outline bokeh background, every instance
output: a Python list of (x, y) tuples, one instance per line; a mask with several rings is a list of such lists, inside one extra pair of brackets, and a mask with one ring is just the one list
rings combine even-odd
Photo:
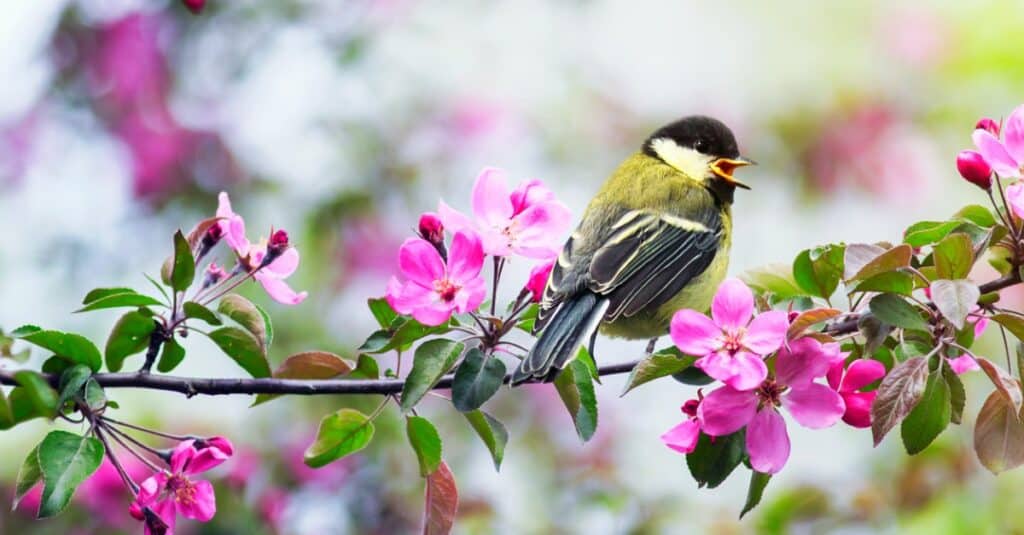
[[(439, 198), (466, 209), (472, 182), (481, 166), (502, 166), (515, 179), (541, 177), (578, 214), (609, 171), (659, 125), (693, 112), (717, 116), (734, 128), (743, 152), (762, 164), (742, 173), (755, 190), (738, 193), (732, 273), (791, 259), (800, 249), (832, 241), (899, 240), (901, 229), (917, 219), (939, 219), (984, 196), (956, 176), (953, 161), (980, 115), (1003, 116), (1024, 99), (1020, 36), (1024, 7), (1012, 0), (975, 2), (633, 1), (211, 0), (199, 17), (172, 0), (35, 0), (0, 4), (0, 326), (9, 330), (25, 322), (87, 333), (101, 343), (117, 314), (71, 315), (92, 286), (147, 285), (142, 273), (156, 273), (174, 230), (213, 213), (218, 191), (228, 191), (253, 229), (287, 228), (304, 258), (293, 285), (312, 294), (300, 307), (282, 307), (249, 287), (245, 293), (271, 309), (277, 335), (271, 358), (320, 347), (350, 356), (374, 326), (364, 300), (382, 294), (400, 242), (409, 235), (419, 213), (434, 209)], [(694, 392), (670, 380), (647, 385), (620, 399), (622, 376), (599, 386), (600, 427), (593, 441), (581, 446), (553, 390), (538, 386), (501, 394), (486, 407), (505, 421), (512, 435), (500, 474), (463, 419), (443, 401), (426, 401), (425, 412), (438, 424), (462, 494), (458, 533), (1004, 533), (1023, 530), (1020, 474), (993, 477), (979, 466), (970, 448), (972, 423), (950, 429), (924, 454), (908, 459), (894, 438), (873, 450), (869, 433), (840, 426), (819, 432), (793, 431), (793, 454), (784, 472), (772, 480), (760, 509), (737, 521), (748, 480), (739, 474), (714, 491), (696, 489), (681, 456), (665, 448), (657, 437), (681, 418), (679, 407)], [(357, 456), (315, 472), (301, 467), (301, 454), (322, 414), (340, 407), (369, 405), (373, 400), (335, 398), (278, 400), (250, 410), (248, 398), (193, 398), (150, 392), (116, 391), (124, 417), (184, 432), (227, 434), (245, 451), (218, 472), (218, 516), (209, 524), (182, 523), (180, 533), (404, 533), (418, 530), (423, 486), (395, 411), (383, 415), (373, 444)], [(28, 511), (0, 509), (0, 533), (136, 533), (142, 528), (126, 515), (127, 494), (96, 481), (65, 517), (34, 524)], [(19, 462), (47, 427), (36, 420), (0, 437), (0, 496), (10, 496)], [(225, 376), (244, 374), (205, 340), (192, 338), (181, 375)], [(596, 356), (604, 364), (638, 357), (644, 345), (600, 340)], [(515, 295), (530, 266), (516, 261), (503, 291)], [(968, 414), (988, 387), (977, 378), (968, 378)], [(1001, 358), (1001, 346), (987, 338), (979, 347)]]

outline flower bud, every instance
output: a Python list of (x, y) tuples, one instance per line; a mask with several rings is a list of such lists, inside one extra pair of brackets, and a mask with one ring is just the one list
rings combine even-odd
[(699, 405), (699, 400), (695, 399), (691, 399), (682, 404), (681, 411), (688, 416), (693, 417), (697, 417), (697, 412)]
[(443, 243), (444, 237), (444, 226), (438, 215), (434, 213), (428, 212), (421, 215), (419, 220), (418, 231), (420, 237), (436, 246), (439, 243)]
[(199, 14), (204, 8), (207, 0), (182, 0), (182, 2), (185, 6), (188, 9), (194, 14)]
[(201, 259), (214, 247), (218, 244), (225, 234), (224, 227), (219, 223), (213, 225), (204, 233), (200, 243), (200, 249), (196, 256), (197, 260)]
[(979, 119), (976, 124), (975, 129), (979, 129), (986, 130), (994, 136), (998, 138), (999, 137), (1001, 128), (999, 124), (992, 119), (988, 117)]
[(958, 171), (963, 178), (983, 189), (988, 190), (991, 188), (991, 178), (992, 170), (990, 166), (981, 154), (975, 151), (967, 150), (959, 152), (956, 162)]
[(273, 232), (267, 245), (266, 253), (259, 266), (261, 268), (267, 266), (282, 255), (289, 247), (289, 237), (286, 231), (282, 230), (278, 230)]
[(203, 290), (216, 284), (225, 279), (228, 275), (226, 271), (214, 262), (211, 262), (207, 267), (205, 277), (203, 283)]

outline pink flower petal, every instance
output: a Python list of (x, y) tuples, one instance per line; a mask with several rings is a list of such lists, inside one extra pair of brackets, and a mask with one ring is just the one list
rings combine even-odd
[(490, 228), (483, 228), (479, 230), (479, 235), (484, 252), (488, 255), (499, 257), (506, 257), (513, 254), (512, 244), (509, 236), (505, 234), (504, 229)]
[(1005, 191), (1006, 198), (1011, 210), (1016, 217), (1020, 218), (1024, 218), (1024, 183), (1018, 183), (1008, 186)]
[(511, 223), (510, 230), (513, 237), (512, 248), (516, 253), (526, 257), (544, 260), (557, 256), (563, 242), (563, 234), (567, 231), (572, 220), (571, 212), (564, 204), (556, 201), (531, 206), (514, 218)]
[(263, 287), (270, 297), (279, 303), (287, 305), (296, 305), (305, 300), (308, 296), (308, 292), (304, 291), (300, 292), (296, 292), (283, 280), (264, 274), (261, 272), (256, 272), (253, 276)]
[(542, 300), (543, 294), (555, 262), (553, 259), (552, 261), (543, 262), (534, 266), (531, 270), (527, 283), (523, 288), (530, 293), (532, 301), (538, 303)]
[(171, 472), (178, 473), (185, 471), (197, 452), (194, 446), (194, 440), (186, 440), (179, 443), (172, 452), (170, 464)]
[(441, 325), (449, 319), (454, 309), (453, 304), (438, 301), (425, 306), (417, 308), (412, 312), (412, 317), (424, 325), (433, 326)]
[(453, 302), (456, 309), (459, 313), (465, 313), (471, 311), (476, 310), (485, 299), (487, 291), (486, 281), (482, 277), (478, 277), (467, 282), (457, 294)]
[(747, 326), (753, 313), (754, 306), (753, 294), (746, 284), (736, 278), (728, 278), (720, 285), (713, 300), (711, 309), (714, 322), (724, 329), (736, 329)]
[(842, 360), (834, 361), (827, 374), (826, 377), (828, 385), (834, 390), (839, 391), (845, 369), (845, 364)]
[(435, 281), (445, 279), (445, 266), (440, 255), (433, 245), (423, 239), (411, 238), (405, 241), (399, 252), (399, 266), (403, 275), (409, 279), (416, 282), (422, 286), (432, 288)]
[(210, 521), (216, 513), (216, 505), (214, 491), (212, 484), (209, 481), (202, 480), (198, 481), (193, 481), (194, 489), (193, 501), (190, 502), (178, 501), (178, 512), (184, 517), (204, 522)]
[(703, 356), (713, 352), (721, 347), (720, 337), (722, 333), (720, 328), (708, 317), (693, 310), (686, 309), (675, 312), (670, 324), (670, 336), (679, 350), (685, 354), (696, 356)]
[(415, 282), (409, 281), (402, 285), (396, 278), (392, 277), (388, 285), (386, 298), (389, 304), (393, 309), (401, 314), (408, 315), (418, 308), (431, 305), (437, 298), (437, 294), (432, 290), (419, 285)]
[(767, 355), (777, 350), (785, 340), (787, 331), (789, 326), (788, 313), (784, 311), (769, 311), (756, 316), (751, 322), (747, 331), (742, 338), (743, 345), (752, 352), (761, 355)]
[(484, 225), (494, 227), (503, 227), (507, 225), (513, 214), (513, 206), (505, 180), (505, 174), (503, 170), (492, 168), (485, 168), (477, 178), (472, 193), (471, 204), (474, 215)]
[(779, 472), (787, 462), (790, 451), (790, 443), (784, 420), (778, 412), (771, 408), (767, 408), (758, 412), (749, 423), (746, 434), (746, 443), (751, 465), (755, 471), (771, 474)]
[(990, 321), (988, 317), (983, 315), (974, 316), (974, 330), (975, 338), (982, 336), (988, 326)]
[(163, 472), (159, 472), (146, 479), (140, 484), (139, 493), (137, 497), (137, 502), (143, 506), (149, 506), (153, 504), (160, 493), (167, 480), (167, 475)]
[(541, 180), (537, 179), (531, 179), (521, 183), (510, 195), (510, 199), (513, 205), (513, 215), (516, 215), (534, 205), (556, 200), (553, 192), (545, 186)]
[(1010, 177), (1018, 175), (1018, 165), (1016, 161), (1008, 152), (1002, 143), (990, 133), (984, 130), (974, 130), (972, 138), (979, 151), (995, 172), (1002, 176)]
[(200, 450), (189, 464), (186, 474), (193, 475), (207, 471), (225, 462), (230, 456), (227, 452), (215, 447), (207, 447)]
[(665, 433), (660, 437), (667, 447), (681, 453), (691, 453), (695, 448), (699, 439), (700, 427), (699, 421), (693, 418), (689, 418), (671, 429)]
[[(176, 503), (173, 499), (167, 498), (150, 506), (151, 510), (160, 518), (167, 527), (166, 535), (173, 535), (176, 522), (177, 510)], [(150, 533), (148, 524), (146, 527), (146, 535)]]
[(274, 277), (283, 279), (292, 275), (297, 269), (300, 262), (300, 255), (297, 249), (293, 247), (289, 247), (277, 258), (259, 271), (271, 273)]
[(833, 359), (820, 342), (810, 337), (804, 337), (789, 342), (788, 347), (784, 347), (779, 351), (776, 362), (776, 379), (779, 384), (786, 385), (797, 388), (812, 382), (816, 378), (825, 376), (831, 367)]
[(963, 373), (980, 369), (980, 367), (972, 356), (968, 354), (965, 354), (958, 357), (947, 359), (952, 370), (958, 375)]
[(846, 408), (842, 420), (852, 427), (865, 428), (871, 426), (871, 406), (877, 394), (876, 390), (871, 392), (851, 392), (842, 394)]
[(767, 377), (768, 370), (766, 364), (761, 356), (741, 351), (732, 356), (734, 370), (734, 374), (730, 377), (721, 380), (730, 386), (738, 390), (751, 390), (756, 388), (762, 384)]
[(758, 400), (756, 393), (749, 391), (740, 391), (728, 386), (722, 386), (706, 396), (698, 407), (698, 417), (704, 432), (712, 436), (724, 436), (737, 431), (752, 420), (757, 410)]
[(1024, 161), (1024, 105), (1019, 106), (1011, 113), (1006, 122), (1003, 131), (1005, 148), (1009, 154), (1018, 164)]
[(847, 369), (843, 380), (838, 390), (842, 392), (850, 392), (857, 391), (884, 376), (886, 372), (885, 367), (882, 363), (871, 359), (859, 359), (852, 362)]
[(448, 266), (448, 277), (454, 284), (461, 284), (479, 276), (484, 262), (484, 252), (479, 237), (471, 231), (459, 231), (454, 236), (449, 253)]
[(814, 383), (802, 387), (789, 389), (781, 398), (782, 404), (802, 426), (814, 429), (824, 428), (835, 424), (843, 415), (845, 411), (845, 405), (841, 396), (835, 391), (825, 385)]
[(438, 215), (442, 221), (444, 227), (451, 232), (457, 232), (461, 230), (473, 230), (477, 227), (470, 218), (464, 214), (452, 208), (442, 200), (439, 203)]

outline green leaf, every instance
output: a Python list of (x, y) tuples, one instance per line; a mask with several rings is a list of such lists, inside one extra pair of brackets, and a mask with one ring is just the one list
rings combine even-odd
[(398, 317), (398, 313), (393, 310), (385, 298), (372, 298), (368, 300), (368, 307), (381, 328), (387, 329), (394, 321)]
[(928, 377), (928, 360), (923, 357), (915, 357), (907, 360), (894, 367), (883, 379), (878, 389), (878, 394), (871, 407), (872, 421), (872, 432), (874, 443), (877, 446), (888, 432), (901, 420), (914, 409), (924, 393)]
[(897, 246), (887, 250), (875, 245), (863, 244), (851, 244), (846, 247), (845, 254), (845, 268), (844, 275), (847, 281), (859, 281), (866, 280), (880, 274), (908, 267), (913, 255), (912, 248), (905, 244)]
[(163, 303), (152, 297), (131, 291), (122, 293), (109, 294), (94, 300), (90, 301), (83, 307), (75, 311), (76, 313), (102, 309), (125, 307), (154, 306), (162, 306)]
[(433, 339), (422, 344), (416, 349), (412, 368), (404, 383), (401, 399), (401, 407), (403, 411), (408, 411), (417, 404), (420, 400), (441, 378), (450, 369), (464, 349), (464, 344), (445, 339)]
[(148, 348), (150, 341), (150, 337), (156, 326), (154, 320), (136, 311), (132, 311), (123, 315), (114, 326), (108, 338), (105, 348), (105, 355), (107, 366), (110, 371), (117, 372), (122, 368), (124, 360), (129, 356), (142, 352)]
[(922, 221), (912, 225), (906, 229), (904, 236), (904, 242), (914, 247), (920, 247), (938, 242), (944, 238), (961, 224), (959, 221)]
[[(290, 356), (273, 372), (273, 377), (284, 379), (310, 379), (319, 380), (333, 378), (351, 373), (356, 365), (333, 353), (322, 351), (307, 351)], [(278, 397), (273, 394), (258, 394), (252, 406), (254, 406)]]
[(955, 424), (960, 424), (962, 420), (963, 411), (965, 407), (966, 399), (966, 393), (962, 381), (949, 365), (948, 361), (944, 361), (942, 368), (942, 376), (948, 387), (950, 392), (950, 402), (951, 408), (950, 421)]
[(964, 328), (966, 319), (972, 308), (976, 306), (980, 295), (978, 286), (966, 280), (960, 279), (958, 280), (936, 280), (930, 285), (932, 299), (939, 311), (959, 330)]
[(447, 464), (442, 461), (434, 472), (427, 478), (425, 496), (424, 526), (423, 535), (447, 535), (451, 532), (458, 507), (459, 498), (455, 480)]
[(239, 324), (252, 334), (265, 351), (268, 344), (267, 325), (262, 314), (256, 305), (247, 299), (237, 294), (230, 294), (221, 298), (218, 305), (218, 311), (227, 316)]
[[(41, 416), (52, 418), (56, 415), (59, 397), (57, 392), (53, 389), (43, 376), (31, 370), (21, 370), (14, 373), (13, 378), (23, 388), (12, 391), (11, 396), (11, 403), (15, 421), (23, 421), (32, 417)], [(20, 392), (28, 403), (31, 412), (18, 416), (15, 404), (15, 392)]]
[(51, 431), (38, 446), (38, 460), (43, 477), (44, 485), (39, 512), (39, 518), (49, 517), (59, 513), (65, 508), (77, 487), (99, 467), (105, 450), (100, 441), (92, 437), (85, 437), (63, 431)]
[(532, 335), (539, 311), (539, 305), (535, 303), (530, 305), (523, 311), (518, 320), (517, 328)]
[(200, 304), (193, 301), (186, 301), (183, 305), (183, 310), (186, 318), (196, 319), (204, 322), (212, 326), (219, 326), (223, 323), (219, 317), (212, 311), (208, 308)]
[(491, 455), (495, 466), (496, 471), (500, 470), (500, 466), (503, 459), (504, 452), (508, 439), (508, 433), (504, 425), (489, 414), (480, 410), (463, 413), (466, 418), (474, 430), (484, 443)]
[(880, 274), (860, 282), (849, 293), (866, 292), (871, 292), (894, 293), (907, 296), (911, 295), (914, 288), (914, 277), (908, 273), (897, 271), (893, 271)]
[(558, 376), (554, 382), (555, 387), (574, 422), (579, 437), (585, 442), (591, 438), (596, 430), (598, 422), (598, 416), (596, 398), (592, 379), (584, 363), (574, 359)]
[(951, 394), (949, 386), (939, 371), (929, 374), (925, 389), (919, 401), (901, 423), (901, 437), (908, 454), (913, 455), (922, 451), (935, 440), (948, 425), (951, 419)]
[(694, 386), (702, 386), (710, 384), (715, 380), (698, 367), (690, 366), (681, 371), (670, 375), (673, 379), (683, 384)]
[(374, 354), (386, 352), (398, 349), (404, 350), (417, 341), (428, 336), (446, 333), (451, 329), (448, 322), (438, 326), (427, 326), (411, 318), (398, 316), (388, 328), (374, 332), (358, 350), (361, 352)]
[(751, 477), (745, 504), (740, 514), (741, 519), (758, 505), (762, 499), (763, 493), (773, 474), (751, 471)]
[(981, 464), (994, 474), (1015, 468), (1024, 464), (1024, 425), (1013, 405), (998, 391), (993, 391), (986, 399), (976, 419), (974, 434), (974, 448)]
[(93, 373), (87, 366), (81, 365), (76, 365), (64, 371), (61, 375), (59, 383), (59, 396), (56, 406), (60, 410), (66, 402), (78, 396)]
[(82, 302), (83, 305), (87, 305), (93, 302), (113, 295), (130, 293), (131, 294), (137, 293), (134, 289), (126, 287), (112, 287), (110, 288), (95, 288), (87, 293)]
[(377, 379), (380, 377), (379, 366), (376, 360), (371, 356), (364, 354), (360, 354), (357, 360), (355, 369), (348, 376), (353, 379)]
[(1008, 330), (1019, 340), (1024, 341), (1024, 317), (1014, 314), (1002, 313), (991, 316), (992, 320), (997, 322)]
[(455, 373), (452, 388), (452, 401), (457, 410), (461, 412), (467, 412), (477, 409), (481, 406), (495, 394), (504, 381), (506, 370), (505, 364), (502, 360), (491, 355), (487, 355), (477, 348), (472, 348), (467, 353)]
[(995, 217), (990, 209), (980, 205), (968, 205), (958, 211), (953, 217), (959, 220), (969, 221), (981, 227), (986, 228), (995, 226), (997, 222)]
[(620, 396), (624, 396), (628, 392), (641, 385), (659, 378), (675, 374), (691, 367), (697, 357), (685, 356), (674, 347), (670, 347), (650, 355), (636, 364), (628, 377), (624, 388)]
[(32, 449), (23, 462), (19, 470), (17, 477), (15, 494), (12, 505), (12, 511), (17, 508), (19, 503), (38, 482), (42, 481), (42, 472), (38, 460), (39, 444)]
[(194, 279), (195, 271), (195, 261), (191, 251), (192, 247), (179, 229), (174, 236), (174, 253), (169, 272), (163, 281), (176, 291), (184, 291), (191, 285)]
[(90, 340), (78, 334), (49, 330), (43, 330), (34, 326), (23, 326), (11, 333), (12, 337), (19, 338), (32, 344), (49, 350), (73, 363), (87, 365), (92, 371), (98, 371), (102, 364), (102, 358), (98, 349)]
[(801, 288), (793, 278), (791, 266), (780, 264), (774, 264), (745, 272), (740, 278), (759, 293), (770, 293), (781, 299), (787, 299), (807, 295)]
[(591, 377), (596, 384), (601, 384), (600, 375), (595, 361), (586, 346), (582, 345), (578, 349), (575, 359), (583, 362)]
[(83, 399), (86, 405), (91, 409), (95, 411), (101, 410), (109, 404), (103, 389), (95, 379), (92, 378), (88, 379), (84, 388)]
[(324, 466), (336, 460), (361, 450), (371, 441), (375, 429), (371, 420), (364, 414), (354, 409), (345, 408), (324, 417), (321, 421), (315, 441), (308, 447), (304, 454), (304, 461), (309, 467), (318, 468)]
[(715, 438), (713, 443), (709, 436), (702, 432), (694, 450), (686, 456), (686, 461), (691, 474), (700, 487), (714, 488), (724, 482), (741, 461), (745, 450), (745, 430), (742, 429), (732, 434)]
[(157, 370), (162, 373), (168, 373), (177, 367), (183, 360), (186, 354), (185, 350), (174, 338), (170, 338), (164, 342), (160, 358), (157, 364)]
[(171, 299), (164, 286), (159, 283), (152, 277), (149, 274), (143, 273), (143, 276), (160, 292), (164, 299), (164, 303), (170, 303)]
[(799, 286), (809, 294), (827, 299), (834, 293), (843, 274), (845, 246), (839, 245), (828, 245), (803, 251), (796, 258), (793, 265), (793, 275)]
[(895, 294), (881, 294), (874, 297), (869, 304), (870, 311), (876, 318), (884, 323), (897, 327), (914, 330), (929, 330), (929, 324), (921, 315), (920, 310)]
[(961, 233), (955, 233), (947, 236), (934, 246), (933, 257), (939, 279), (957, 280), (967, 277), (974, 262), (973, 246), (969, 237)]
[(407, 416), (406, 421), (406, 431), (408, 439), (417, 457), (419, 463), (421, 476), (426, 477), (433, 473), (438, 467), (441, 461), (442, 449), (441, 439), (435, 427), (427, 419), (416, 416)]
[(262, 346), (250, 333), (235, 327), (222, 327), (209, 333), (209, 337), (216, 343), (221, 350), (238, 364), (254, 378), (271, 377), (271, 370)]
[(261, 315), (263, 319), (265, 328), (265, 345), (268, 349), (272, 343), (274, 338), (274, 331), (271, 319), (268, 313), (264, 308), (257, 304), (253, 304)]

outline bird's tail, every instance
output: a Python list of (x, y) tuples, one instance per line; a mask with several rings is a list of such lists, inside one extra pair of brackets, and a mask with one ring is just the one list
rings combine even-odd
[(558, 374), (577, 354), (579, 346), (595, 333), (609, 305), (608, 300), (592, 293), (584, 293), (562, 303), (556, 313), (544, 328), (538, 340), (513, 374), (511, 386), (533, 379), (552, 381)]

